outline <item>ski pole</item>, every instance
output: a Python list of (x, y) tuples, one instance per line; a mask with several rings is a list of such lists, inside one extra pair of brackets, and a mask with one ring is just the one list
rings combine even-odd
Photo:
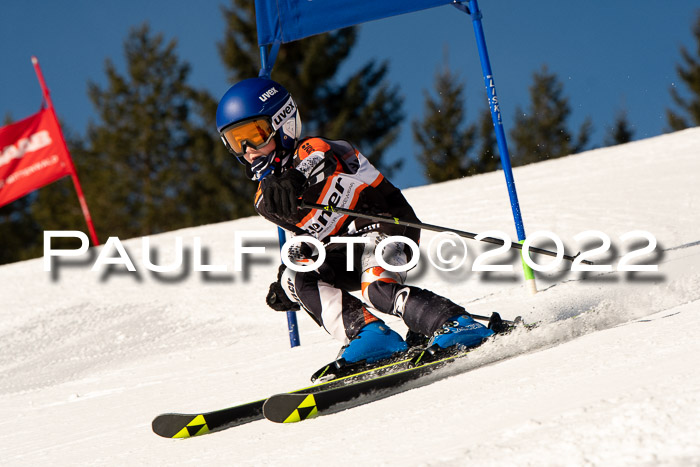
[[(470, 317), (476, 320), (483, 321), (487, 321), (487, 323), (490, 319), (490, 317), (471, 313), (472, 312), (468, 312)], [(516, 325), (515, 321), (510, 320), (502, 319), (502, 322), (507, 324), (510, 325)]]
[[(377, 222), (381, 222), (434, 231), (439, 232), (450, 232), (462, 237), (474, 240), (477, 235), (473, 233), (450, 228), (425, 223), (402, 220), (398, 218), (364, 213), (330, 205), (325, 205), (313, 203), (309, 203), (302, 201), (300, 208), (321, 210), (371, 220)], [(530, 246), (529, 251), (549, 256), (556, 257), (558, 253), (543, 249)], [(499, 245), (503, 245), (506, 243), (501, 239), (490, 237), (484, 237), (479, 241)], [(573, 262), (580, 253), (573, 256), (564, 254), (563, 258)], [(522, 250), (522, 244), (511, 242), (511, 247)], [(585, 264), (593, 265), (593, 261), (584, 260), (580, 261)]]

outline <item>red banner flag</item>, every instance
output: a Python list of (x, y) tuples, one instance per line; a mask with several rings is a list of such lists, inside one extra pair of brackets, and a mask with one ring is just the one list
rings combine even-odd
[(70, 174), (94, 245), (99, 245), (99, 243), (77, 174), (52, 104), (49, 91), (47, 87), (37, 58), (32, 56), (31, 60), (41, 87), (44, 98), (44, 106), (37, 114), (10, 125), (0, 128), (0, 207), (5, 205), (35, 190)]
[(0, 206), (5, 205), (31, 192), (65, 176), (73, 174), (73, 165), (68, 154), (65, 149), (58, 123), (50, 109), (44, 109), (34, 115), (11, 125), (0, 128)]

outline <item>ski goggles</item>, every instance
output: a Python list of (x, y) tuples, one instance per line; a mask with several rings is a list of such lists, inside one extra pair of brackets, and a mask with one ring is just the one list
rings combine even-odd
[(253, 120), (244, 121), (222, 131), (222, 137), (234, 153), (238, 156), (242, 156), (246, 153), (246, 148), (260, 149), (270, 143), (276, 132), (273, 128), (269, 119), (265, 118), (257, 118)]

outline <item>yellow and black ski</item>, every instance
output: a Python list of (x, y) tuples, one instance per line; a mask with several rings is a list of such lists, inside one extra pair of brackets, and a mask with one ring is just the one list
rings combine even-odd
[(198, 414), (167, 413), (159, 415), (151, 422), (154, 433), (167, 438), (187, 438), (201, 435), (240, 425), (263, 418), (262, 413), (262, 407), (265, 399), (215, 411)]
[[(189, 438), (233, 427), (265, 418), (282, 423), (296, 422), (376, 400), (419, 385), (421, 378), (468, 354), (472, 349), (457, 350), (453, 349), (441, 350), (434, 347), (418, 351), (412, 350), (403, 355), (376, 364), (351, 367), (352, 374), (336, 377), (342, 372), (330, 363), (313, 375), (320, 379), (334, 373), (331, 380), (283, 394), (215, 411), (195, 414), (168, 413), (157, 416), (152, 423), (153, 432), (167, 438)], [(519, 318), (514, 322), (509, 322), (507, 332), (523, 322)], [(371, 394), (371, 397), (359, 397)]]
[[(263, 405), (266, 399), (259, 400), (219, 410), (209, 412), (188, 414), (178, 413), (168, 413), (159, 415), (151, 422), (154, 433), (167, 438), (187, 438), (201, 435), (237, 426), (264, 418), (263, 413)], [(400, 359), (390, 363), (362, 369), (351, 374), (290, 392), (292, 394), (333, 388), (347, 385), (382, 374), (404, 368), (410, 359)]]
[[(343, 385), (330, 387), (318, 386), (292, 393), (277, 394), (267, 399), (263, 405), (263, 415), (270, 421), (281, 423), (293, 423), (342, 410), (377, 400), (417, 386), (409, 383), (416, 383), (428, 375), (469, 354), (473, 348), (460, 351), (446, 351), (444, 356), (434, 349), (427, 349), (411, 359), (408, 366), (402, 365), (401, 369)], [(424, 384), (434, 381), (434, 378), (425, 378)]]

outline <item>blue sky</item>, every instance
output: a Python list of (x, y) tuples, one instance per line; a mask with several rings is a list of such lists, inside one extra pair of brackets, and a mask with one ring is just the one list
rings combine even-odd
[[(679, 84), (675, 66), (680, 63), (680, 45), (695, 53), (696, 47), (691, 30), (700, 9), (698, 1), (682, 0), (661, 3), (648, 0), (594, 0), (586, 2), (493, 0), (481, 0), (483, 22), (506, 132), (510, 131), (517, 106), (525, 110), (529, 104), (528, 88), (534, 72), (544, 64), (560, 78), (572, 109), (570, 127), (576, 129), (587, 116), (593, 120), (595, 130), (590, 146), (600, 146), (618, 111), (625, 110), (638, 139), (659, 135), (666, 130), (665, 109), (673, 106), (668, 89)], [(123, 44), (130, 27), (149, 21), (152, 29), (178, 41), (178, 54), (192, 66), (190, 84), (208, 89), (214, 96), (221, 96), (229, 86), (215, 44), (223, 38), (225, 27), (220, 12), (221, 1), (152, 0), (108, 2), (76, 0), (62, 2), (5, 0), (2, 5), (2, 26), (0, 30), (0, 117), (9, 114), (16, 120), (37, 112), (42, 98), (30, 60), (32, 54), (38, 56), (56, 108), (67, 130), (81, 134), (95, 113), (87, 96), (87, 80), (105, 83), (104, 60), (110, 57), (123, 73)], [(358, 44), (343, 70), (354, 69), (369, 59), (390, 60), (389, 80), (400, 85), (406, 118), (399, 141), (385, 156), (390, 160), (405, 160), (404, 167), (392, 180), (403, 188), (427, 183), (414, 159), (415, 151), (409, 123), (423, 114), (424, 90), (432, 89), (436, 70), (442, 64), (446, 45), (450, 66), (466, 84), (467, 119), (474, 122), (480, 110), (487, 105), (479, 61), (470, 17), (450, 5), (373, 22), (361, 26)]]

